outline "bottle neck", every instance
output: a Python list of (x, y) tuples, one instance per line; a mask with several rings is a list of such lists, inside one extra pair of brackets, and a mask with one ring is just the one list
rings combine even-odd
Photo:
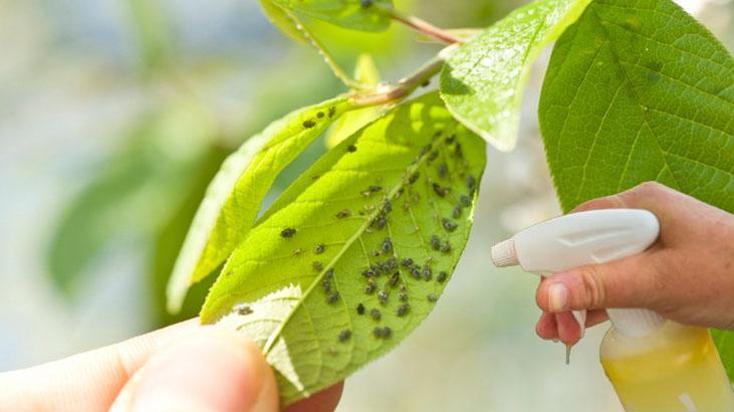
[(629, 337), (638, 338), (646, 336), (658, 330), (664, 323), (665, 319), (653, 311), (642, 309), (607, 309), (607, 313), (616, 331), (625, 336)]

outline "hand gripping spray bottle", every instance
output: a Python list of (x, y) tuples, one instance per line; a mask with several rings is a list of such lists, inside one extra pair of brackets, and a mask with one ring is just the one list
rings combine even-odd
[[(734, 412), (734, 395), (715, 346), (707, 329), (685, 326), (664, 319), (653, 311), (639, 309), (607, 309), (612, 326), (605, 336), (600, 349), (601, 362), (624, 407), (627, 412)], [(527, 271), (546, 275), (589, 264), (605, 263), (642, 252), (655, 241), (659, 233), (659, 222), (650, 211), (635, 209), (609, 209), (575, 213), (559, 217), (530, 227), (492, 248), (492, 259), (498, 267), (519, 265)], [(586, 313), (574, 313), (583, 330)]]

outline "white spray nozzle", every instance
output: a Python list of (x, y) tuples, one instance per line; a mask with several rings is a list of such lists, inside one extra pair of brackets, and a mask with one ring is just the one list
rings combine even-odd
[[(526, 271), (544, 275), (566, 271), (583, 265), (604, 263), (641, 253), (654, 243), (659, 234), (659, 223), (655, 215), (644, 209), (604, 209), (574, 213), (562, 216), (534, 225), (499, 243), (492, 248), (491, 254), (494, 264), (499, 267), (519, 265)], [(652, 316), (634, 316), (626, 311), (621, 314), (618, 310), (609, 312), (613, 322), (618, 319), (623, 329), (639, 332), (648, 327), (642, 327), (642, 320)], [(584, 311), (577, 311), (573, 313), (580, 325), (583, 336), (586, 315)], [(632, 319), (640, 319), (633, 328)], [(648, 322), (650, 328), (657, 322)]]

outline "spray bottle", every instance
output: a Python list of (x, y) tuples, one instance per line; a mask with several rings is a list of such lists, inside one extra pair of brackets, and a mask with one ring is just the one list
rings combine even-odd
[[(653, 311), (641, 309), (618, 309), (608, 308), (607, 312), (612, 324), (601, 345), (600, 358), (605, 372), (627, 412), (717, 412), (734, 411), (734, 395), (715, 346), (707, 329), (681, 325), (663, 318)], [(546, 275), (589, 264), (600, 264), (643, 252), (658, 238), (659, 224), (653, 213), (638, 209), (609, 209), (575, 213), (555, 218), (528, 228), (492, 248), (492, 259), (497, 267), (519, 265), (527, 271)], [(583, 329), (585, 313), (573, 314)]]

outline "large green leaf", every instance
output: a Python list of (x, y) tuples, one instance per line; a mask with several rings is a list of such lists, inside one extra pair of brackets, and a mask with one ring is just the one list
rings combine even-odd
[(372, 0), (368, 1), (362, 0), (271, 0), (283, 8), (350, 29), (373, 32), (386, 30), (389, 26), (390, 20), (388, 16), (379, 9), (392, 6), (392, 0)]
[(335, 147), (308, 170), (271, 207), (229, 259), (205, 303), (200, 319), (208, 324), (217, 321), (241, 329), (260, 345), (275, 370), (284, 406), (339, 381), (369, 361), (390, 350), (428, 315), (459, 259), (470, 231), (476, 189), (485, 165), (485, 142), (452, 119), (435, 93), (399, 106)]
[(327, 101), (295, 111), (272, 123), (261, 133), (249, 139), (234, 153), (223, 162), (220, 170), (212, 181), (192, 223), (174, 268), (168, 287), (169, 311), (177, 312), (190, 285), (201, 280), (221, 265), (234, 249), (247, 235), (260, 209), (262, 201), (278, 174), (292, 161), (337, 118), (352, 107), (346, 97), (338, 97)]
[[(669, 0), (598, 0), (590, 5), (578, 22), (561, 37), (553, 53), (540, 100), (539, 114), (548, 160), (563, 209), (567, 211), (584, 201), (628, 189), (641, 182), (655, 180), (730, 212), (734, 212), (734, 61), (728, 51), (702, 26)], [(726, 360), (730, 375), (734, 377), (734, 337), (729, 333), (718, 333), (719, 351)]]
[(440, 81), (441, 95), (452, 114), (467, 127), (479, 134), (500, 150), (507, 151), (514, 148), (517, 137), (520, 106), (528, 72), (534, 60), (546, 45), (557, 38), (569, 24), (573, 23), (591, 0), (538, 0), (513, 12), (509, 15), (459, 47), (450, 57), (441, 74)]

